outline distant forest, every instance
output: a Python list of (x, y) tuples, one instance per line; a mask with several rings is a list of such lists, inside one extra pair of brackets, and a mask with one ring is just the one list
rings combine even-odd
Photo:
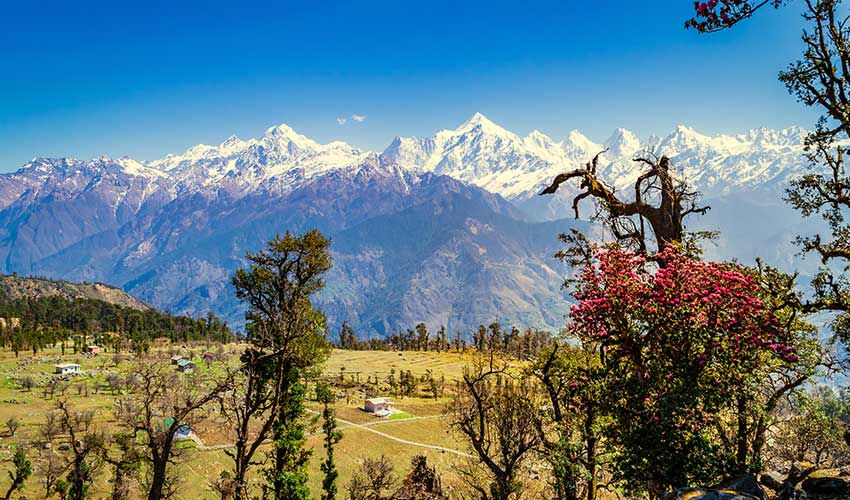
[(124, 346), (136, 350), (147, 350), (153, 337), (166, 337), (175, 342), (203, 340), (225, 342), (235, 339), (234, 335), (226, 323), (211, 313), (202, 318), (171, 315), (152, 308), (140, 310), (95, 299), (83, 298), (68, 299), (60, 296), (13, 298), (0, 289), (0, 318), (5, 318), (0, 324), (0, 344), (17, 352), (27, 350), (37, 351), (70, 338), (76, 343), (85, 344), (88, 339), (112, 347)]

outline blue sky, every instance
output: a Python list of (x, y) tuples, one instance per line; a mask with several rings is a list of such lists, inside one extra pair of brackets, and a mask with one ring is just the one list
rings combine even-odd
[[(455, 127), (477, 111), (519, 134), (538, 129), (559, 140), (574, 127), (600, 142), (616, 127), (626, 127), (641, 135), (666, 133), (681, 122), (706, 133), (732, 133), (756, 127), (811, 126), (816, 116), (794, 101), (776, 79), (777, 72), (800, 55), (801, 6), (794, 2), (785, 10), (767, 12), (729, 32), (701, 36), (682, 27), (693, 7), (690, 0), (513, 2), (486, 1), (348, 2), (56, 2), (8, 2), (0, 19), (0, 171), (14, 170), (34, 156), (74, 156), (85, 159), (103, 154), (151, 160), (198, 143), (219, 143), (232, 134), (245, 138), (259, 136), (266, 127), (282, 122), (319, 141), (342, 140), (365, 149), (382, 150), (395, 135), (428, 135), (439, 129)], [(363, 123), (350, 120), (354, 114), (367, 116)], [(350, 117), (344, 125), (337, 125), (337, 117)]]

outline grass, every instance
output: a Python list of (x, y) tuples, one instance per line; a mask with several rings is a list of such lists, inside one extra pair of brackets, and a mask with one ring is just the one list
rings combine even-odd
[[(39, 426), (44, 422), (44, 413), (53, 409), (54, 401), (44, 397), (39, 387), (27, 392), (19, 387), (17, 380), (29, 375), (41, 386), (52, 376), (53, 365), (62, 362), (78, 362), (86, 375), (73, 378), (64, 396), (78, 409), (95, 409), (94, 428), (110, 432), (118, 430), (111, 410), (116, 401), (127, 394), (112, 394), (104, 388), (95, 395), (91, 389), (92, 382), (98, 381), (104, 384), (107, 372), (125, 373), (132, 365), (130, 357), (115, 366), (111, 352), (90, 358), (72, 354), (69, 348), (64, 357), (58, 349), (37, 353), (21, 353), (16, 359), (11, 352), (0, 352), (0, 490), (6, 491), (8, 460), (17, 442), (32, 443), (39, 441)], [(335, 405), (338, 418), (358, 424), (370, 424), (370, 428), (404, 440), (463, 450), (462, 442), (448, 432), (446, 422), (437, 417), (445, 412), (447, 400), (420, 397), (392, 398), (399, 413), (383, 421), (361, 410), (363, 393), (351, 390), (348, 401), (342, 400)], [(457, 487), (459, 478), (453, 471), (458, 462), (466, 459), (453, 454), (397, 442), (364, 429), (348, 426), (340, 421), (343, 437), (336, 450), (336, 459), (339, 472), (340, 498), (346, 497), (345, 489), (363, 458), (387, 455), (401, 478), (409, 469), (411, 458), (423, 453), (443, 476), (444, 487), (449, 490)], [(363, 383), (369, 377), (385, 379), (391, 370), (410, 370), (418, 377), (430, 372), (437, 378), (445, 377), (448, 387), (451, 380), (461, 375), (470, 355), (457, 353), (357, 351), (334, 350), (324, 366), (324, 374), (338, 376), (342, 368), (346, 380), (359, 375)], [(217, 499), (208, 484), (233, 465), (222, 449), (211, 450), (199, 449), (193, 441), (178, 442), (182, 461), (177, 467), (183, 482), (176, 499)], [(307, 441), (313, 451), (310, 461), (310, 487), (317, 498), (321, 489), (320, 463), (324, 457), (320, 429), (316, 425)], [(222, 444), (227, 439), (214, 422), (198, 427), (198, 434), (207, 445)], [(106, 466), (100, 470), (92, 490), (92, 498), (105, 498), (110, 491), (111, 469)], [(37, 470), (22, 493), (29, 498), (42, 498), (44, 490), (40, 483), (40, 474)], [(193, 352), (199, 370), (221, 371), (221, 363), (213, 363), (208, 369), (200, 357), (205, 348), (199, 347)], [(22, 424), (14, 437), (6, 436), (4, 422), (13, 417)], [(167, 348), (152, 352), (155, 359), (167, 359), (170, 355)], [(89, 387), (88, 396), (75, 390), (80, 383)], [(319, 406), (311, 402), (307, 407), (317, 410)], [(38, 453), (31, 446), (30, 453), (34, 458)]]
[(435, 377), (443, 376), (448, 380), (453, 380), (461, 377), (464, 368), (472, 359), (470, 354), (453, 352), (436, 353), (432, 352), (410, 351), (397, 352), (393, 351), (352, 351), (334, 350), (324, 367), (324, 374), (329, 375), (339, 375), (341, 371), (347, 378), (352, 374), (359, 373), (364, 381), (367, 376), (378, 376), (383, 379), (393, 370), (397, 373), (401, 370), (409, 370), (416, 376), (423, 376), (430, 370)]

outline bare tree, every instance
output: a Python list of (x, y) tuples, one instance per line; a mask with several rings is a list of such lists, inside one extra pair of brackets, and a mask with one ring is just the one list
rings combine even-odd
[(412, 467), (411, 470), (402, 482), (401, 486), (396, 491), (392, 497), (396, 500), (447, 500), (448, 498), (444, 493), (442, 488), (441, 477), (436, 473), (436, 468), (428, 465), (425, 455), (417, 455), (412, 458), (411, 463)]
[(121, 376), (115, 373), (108, 373), (105, 378), (110, 390), (113, 394), (120, 393), (124, 384)]
[(478, 459), (485, 468), (490, 483), (482, 482), (474, 470), (466, 469), (459, 470), (469, 486), (476, 491), (482, 500), (505, 500), (522, 491), (521, 472), (530, 454), (540, 443), (540, 436), (536, 428), (536, 416), (543, 404), (529, 380), (516, 379), (508, 374), (507, 369), (478, 364), (466, 369), (458, 387), (458, 392), (451, 406), (451, 420), (453, 427), (465, 436)]
[[(595, 199), (599, 204), (599, 210), (594, 218), (608, 227), (617, 241), (642, 253), (647, 253), (648, 240), (654, 239), (660, 252), (671, 243), (683, 241), (686, 235), (684, 221), (687, 216), (693, 214), (705, 214), (710, 207), (698, 207), (699, 194), (688, 190), (687, 184), (682, 180), (676, 178), (671, 170), (670, 160), (666, 156), (634, 159), (644, 169), (633, 185), (633, 201), (620, 196), (597, 174), (600, 158), (604, 151), (596, 156), (582, 168), (559, 174), (548, 187), (543, 190), (540, 195), (554, 194), (564, 182), (578, 178), (581, 192), (574, 197), (572, 204), (576, 217), (579, 218), (579, 205), (582, 200), (589, 198)], [(645, 223), (649, 224), (652, 234), (647, 234)]]
[(246, 473), (252, 466), (260, 464), (254, 458), (259, 448), (268, 438), (276, 419), (275, 410), (278, 405), (278, 385), (269, 380), (263, 372), (268, 368), (268, 358), (253, 349), (249, 348), (242, 355), (243, 364), (239, 370), (229, 372), (234, 383), (219, 396), (221, 414), (228, 422), (236, 436), (234, 447), (223, 451), (234, 461), (233, 475), (229, 480), (232, 484), (233, 490), (232, 495), (235, 500), (249, 499), (249, 486)]
[(103, 458), (107, 445), (106, 437), (103, 433), (86, 431), (82, 428), (80, 415), (67, 401), (59, 400), (56, 404), (55, 415), (62, 433), (67, 435), (71, 454), (68, 478), (68, 499), (73, 500), (84, 500), (88, 495), (88, 490), (103, 462)]
[(5, 424), (8, 431), (10, 437), (13, 437), (20, 425), (20, 423), (15, 417), (11, 417), (6, 420)]
[(142, 363), (135, 366), (133, 372), (137, 375), (132, 394), (116, 403), (116, 418), (131, 433), (142, 438), (146, 450), (145, 457), (151, 468), (151, 477), (148, 495), (149, 500), (167, 499), (171, 484), (168, 475), (168, 466), (175, 457), (175, 439), (180, 429), (193, 428), (206, 417), (205, 406), (214, 401), (228, 388), (230, 381), (209, 379), (199, 375), (184, 376), (173, 371), (170, 366), (159, 363)]
[(209, 483), (210, 489), (219, 494), (221, 500), (229, 500), (235, 496), (236, 492), (236, 485), (231, 475), (226, 471), (222, 471), (218, 479)]
[(52, 496), (56, 491), (56, 486), (60, 479), (62, 474), (67, 470), (68, 464), (64, 457), (58, 454), (52, 449), (48, 449), (41, 452), (39, 459), (39, 468), (41, 475), (41, 483), (45, 489), (45, 498)]
[(131, 488), (138, 472), (139, 465), (143, 462), (144, 458), (143, 452), (138, 447), (136, 441), (136, 436), (131, 433), (118, 433), (113, 436), (113, 439), (115, 454), (106, 454), (106, 461), (112, 465), (114, 470), (114, 474), (112, 484), (113, 489), (112, 493), (111, 500), (127, 500), (131, 498)]
[(19, 381), (19, 385), (28, 392), (30, 392), (35, 385), (36, 385), (32, 377), (30, 376), (25, 376)]
[(542, 454), (552, 467), (551, 486), (558, 500), (578, 499), (583, 482), (586, 500), (595, 500), (600, 487), (599, 478), (603, 465), (604, 435), (602, 423), (609, 401), (590, 385), (579, 382), (592, 379), (602, 380), (605, 374), (599, 367), (595, 353), (565, 344), (557, 343), (551, 347), (543, 350), (537, 360), (529, 368), (530, 373), (538, 380), (547, 397), (547, 411), (539, 413), (537, 420)]
[(348, 488), (350, 500), (390, 500), (391, 489), (396, 485), (397, 479), (394, 473), (394, 468), (392, 464), (386, 456), (382, 455), (377, 459), (366, 458), (362, 463), (352, 478)]
[(44, 421), (39, 429), (39, 433), (46, 443), (52, 444), (54, 439), (61, 433), (58, 416), (58, 413), (54, 410), (46, 411)]

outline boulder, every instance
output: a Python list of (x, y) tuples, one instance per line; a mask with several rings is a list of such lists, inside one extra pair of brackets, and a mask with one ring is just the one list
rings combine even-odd
[(777, 472), (768, 471), (763, 473), (759, 477), (759, 482), (763, 485), (772, 490), (776, 492), (782, 492), (785, 488), (785, 479), (783, 475)]
[(757, 500), (757, 497), (745, 493), (728, 490), (719, 490), (707, 488), (680, 488), (665, 495), (665, 500)]
[(804, 491), (810, 496), (815, 496), (819, 498), (847, 498), (850, 494), (850, 482), (840, 478), (822, 477), (824, 478), (809, 478), (804, 481), (801, 486)]
[(758, 481), (755, 475), (751, 474), (743, 474), (725, 481), (717, 485), (711, 487), (712, 490), (731, 491), (738, 493), (744, 493), (760, 500), (764, 500), (765, 496), (764, 490)]
[(804, 491), (794, 487), (790, 482), (784, 482), (784, 488), (781, 492), (776, 498), (776, 500), (808, 500), (808, 496)]

